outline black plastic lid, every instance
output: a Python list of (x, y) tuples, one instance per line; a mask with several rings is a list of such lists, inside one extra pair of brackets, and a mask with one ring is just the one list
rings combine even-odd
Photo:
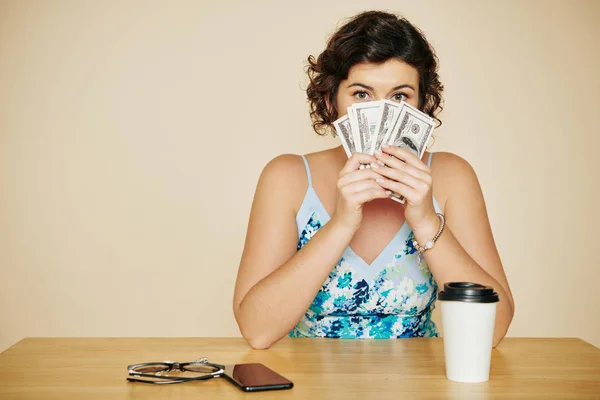
[(459, 301), (479, 303), (491, 303), (498, 302), (499, 300), (498, 294), (494, 292), (493, 288), (491, 287), (469, 282), (451, 282), (444, 284), (444, 290), (439, 293), (438, 299), (444, 301)]

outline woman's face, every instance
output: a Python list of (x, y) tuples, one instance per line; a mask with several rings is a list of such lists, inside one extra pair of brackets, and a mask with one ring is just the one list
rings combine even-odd
[(419, 78), (417, 69), (402, 61), (397, 59), (391, 59), (381, 64), (367, 63), (356, 64), (350, 68), (348, 78), (340, 83), (336, 98), (336, 107), (338, 111), (338, 118), (346, 114), (348, 107), (355, 103), (386, 99), (399, 102), (404, 98), (406, 102), (414, 107), (418, 107), (419, 99)]

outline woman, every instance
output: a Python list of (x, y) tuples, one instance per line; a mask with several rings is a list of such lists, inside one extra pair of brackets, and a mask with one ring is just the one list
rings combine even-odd
[[(379, 155), (355, 153), (349, 159), (341, 146), (304, 156), (280, 155), (267, 164), (260, 177), (252, 207), (245, 246), (238, 273), (233, 302), (235, 316), (243, 336), (253, 348), (264, 349), (284, 337), (383, 338), (437, 336), (437, 330), (431, 318), (439, 285), (452, 281), (470, 281), (492, 286), (499, 295), (493, 346), (497, 345), (505, 335), (513, 316), (513, 298), (493, 239), (481, 190), (476, 175), (468, 163), (452, 153), (425, 153), (422, 160), (400, 147), (384, 147)], [(332, 36), (325, 50), (317, 59), (308, 57), (310, 83), (307, 91), (315, 132), (323, 134), (331, 131), (332, 124), (353, 103), (384, 99), (407, 102), (440, 122), (436, 115), (440, 110), (442, 86), (438, 78), (436, 56), (423, 35), (405, 19), (383, 12), (365, 12), (354, 17)], [(405, 204), (390, 200), (392, 192), (404, 196)], [(440, 233), (432, 248), (422, 249), (423, 245)]]

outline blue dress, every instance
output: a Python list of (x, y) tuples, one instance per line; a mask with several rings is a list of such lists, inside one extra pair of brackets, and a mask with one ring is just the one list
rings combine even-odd
[[(412, 230), (405, 222), (393, 238), (372, 263), (368, 264), (348, 246), (322, 286), (305, 314), (289, 334), (290, 337), (367, 338), (438, 337), (435, 324), (431, 319), (431, 314), (434, 309), (438, 286), (424, 260), (420, 265), (416, 258), (417, 252), (412, 243), (414, 236)], [(313, 188), (310, 169), (306, 158), (303, 156), (308, 178), (308, 188), (296, 218), (299, 238), (298, 251), (331, 219)], [(433, 201), (436, 212), (440, 210), (434, 197)], [(430, 165), (432, 153), (427, 163)]]

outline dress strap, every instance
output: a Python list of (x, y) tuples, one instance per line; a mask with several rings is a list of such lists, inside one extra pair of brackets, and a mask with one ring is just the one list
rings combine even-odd
[(431, 167), (431, 163), (433, 155), (433, 154), (431, 151), (429, 154), (427, 166), (430, 167)]
[(311, 188), (312, 188), (312, 178), (310, 168), (307, 160), (305, 156), (303, 155), (301, 155), (302, 158), (304, 162), (308, 180), (308, 187)]

